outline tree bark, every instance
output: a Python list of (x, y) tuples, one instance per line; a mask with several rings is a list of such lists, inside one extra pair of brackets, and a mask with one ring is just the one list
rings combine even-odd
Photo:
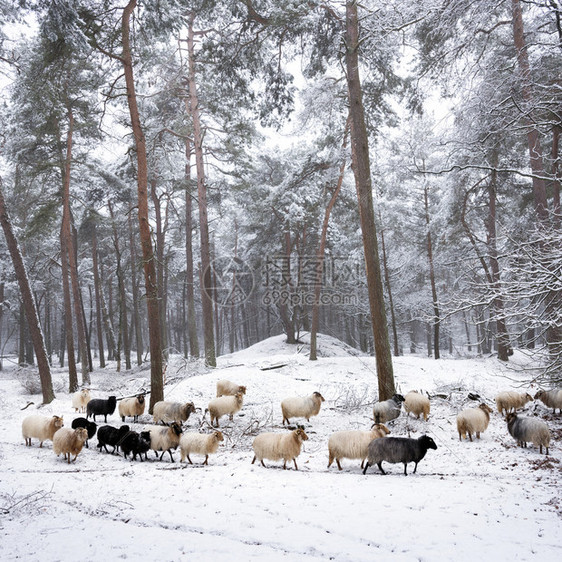
[(55, 396), (52, 385), (51, 371), (45, 346), (43, 334), (31, 289), (26, 269), (5, 203), (1, 179), (0, 180), (0, 222), (4, 232), (24, 306), (25, 314), (37, 360), (44, 405), (54, 401)]
[(345, 57), (351, 121), (352, 158), (359, 208), (365, 258), (367, 282), (376, 360), (379, 394), (379, 400), (389, 399), (395, 392), (392, 358), (389, 342), (379, 256), (373, 204), (368, 138), (365, 121), (359, 70), (358, 50), (359, 46), (359, 31), (356, 1), (346, 1), (346, 33), (345, 37), (346, 51)]
[(194, 31), (193, 26), (195, 15), (192, 12), (188, 27), (188, 52), (189, 70), (188, 74), (189, 96), (189, 111), (193, 121), (195, 158), (196, 162), (201, 248), (201, 292), (203, 319), (205, 359), (207, 365), (215, 367), (216, 363), (215, 340), (213, 326), (213, 303), (211, 299), (213, 288), (210, 253), (206, 190), (206, 181), (203, 154), (203, 139), (195, 74)]
[(148, 208), (148, 179), (146, 141), (141, 124), (135, 89), (132, 58), (130, 43), (130, 18), (137, 4), (136, 0), (130, 0), (124, 10), (122, 18), (122, 59), (126, 84), (127, 98), (136, 150), (137, 162), (138, 218), (145, 279), (151, 365), (151, 393), (149, 411), (151, 413), (156, 402), (163, 400), (163, 364), (160, 329), (160, 317), (154, 256), (151, 237)]

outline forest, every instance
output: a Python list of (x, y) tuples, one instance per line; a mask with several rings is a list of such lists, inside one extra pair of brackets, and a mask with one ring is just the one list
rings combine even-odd
[(418, 352), (434, 358), (494, 354), (507, 363), (515, 347), (533, 356), (540, 369), (532, 376), (550, 384), (562, 381), (562, 240), (559, 149), (562, 102), (562, 3), (558, 0), (367, 0), (363, 2), (322, 0), (120, 0), (0, 0), (1, 141), (0, 160), (0, 222), (5, 236), (0, 241), (0, 360), (38, 368), (44, 402), (54, 399), (49, 366), (67, 367), (69, 393), (89, 384), (89, 372), (114, 360), (120, 372), (145, 364), (151, 369), (151, 406), (162, 398), (167, 359), (173, 353), (214, 366), (217, 358), (282, 332), (296, 346), (303, 333), (311, 333), (310, 360), (316, 359), (316, 333), (328, 334), (375, 356), (381, 400), (393, 394), (392, 356)]

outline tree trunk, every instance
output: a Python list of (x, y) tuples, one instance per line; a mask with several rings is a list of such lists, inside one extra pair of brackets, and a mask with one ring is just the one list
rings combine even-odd
[(434, 343), (434, 359), (440, 359), (440, 313), (436, 286), (432, 242), (429, 211), (428, 192), (427, 186), (424, 186), (424, 206), (426, 226), (427, 231), (426, 238), (426, 247), (428, 256), (430, 276), (430, 282), (432, 294), (432, 298), (434, 317), (433, 321)]
[(533, 112), (532, 80), (528, 55), (524, 33), (523, 19), (520, 0), (512, 0), (512, 18), (514, 42), (516, 48), (520, 79), (522, 96), (527, 106), (528, 116), (524, 120), (527, 130), (527, 138), (531, 169), (533, 173), (532, 182), (536, 214), (540, 224), (548, 221), (548, 208), (545, 182), (543, 178), (544, 174), (543, 158), (538, 129), (533, 124), (533, 120), (529, 117)]
[[(316, 278), (314, 288), (315, 297), (312, 309), (312, 313), (309, 360), (317, 360), (317, 334), (319, 326), (320, 297), (321, 293), (325, 255), (325, 249), (330, 216), (342, 186), (347, 163), (347, 159), (344, 157), (340, 167), (337, 185), (326, 208), (320, 237), (320, 241), (316, 259)], [(348, 116), (345, 127), (342, 145), (343, 153), (347, 146), (347, 139), (350, 126), (350, 117)]]
[(121, 252), (120, 248), (116, 222), (111, 202), (108, 199), (108, 207), (112, 221), (113, 239), (116, 261), (116, 269), (118, 284), (119, 301), (118, 303), (119, 313), (120, 335), (122, 335), (123, 348), (125, 357), (126, 370), (131, 370), (130, 347), (130, 343), (126, 303), (126, 296), (124, 276), (121, 259)]
[(351, 120), (352, 159), (358, 200), (365, 258), (367, 281), (378, 378), (379, 400), (389, 399), (395, 392), (392, 358), (389, 342), (377, 239), (373, 204), (368, 139), (365, 121), (359, 70), (358, 50), (359, 46), (359, 29), (357, 11), (357, 4), (354, 0), (346, 2), (346, 35), (345, 39), (347, 79)]
[(25, 314), (37, 361), (43, 397), (43, 403), (47, 404), (53, 401), (55, 397), (53, 389), (50, 368), (42, 331), (34, 299), (32, 293), (26, 269), (5, 203), (2, 186), (0, 178), (0, 222), (4, 232), (24, 306)]
[(101, 304), (101, 284), (99, 272), (98, 259), (97, 236), (97, 229), (95, 224), (92, 224), (92, 255), (94, 279), (94, 287), (95, 299), (96, 317), (97, 333), (100, 368), (105, 368), (105, 354), (103, 342), (103, 322)]
[(387, 259), (384, 235), (384, 230), (382, 227), (382, 217), (379, 210), (379, 217), (381, 224), (381, 247), (383, 260), (384, 276), (389, 302), (389, 307), (391, 318), (391, 322), (394, 344), (394, 354), (397, 358), (400, 355), (396, 320), (394, 309), (391, 287), (390, 280), (390, 276)]
[(64, 240), (64, 250), (66, 253), (68, 270), (70, 278), (72, 293), (72, 301), (77, 334), (81, 365), (82, 383), (84, 386), (90, 384), (90, 376), (84, 319), (82, 313), (80, 291), (77, 269), (76, 254), (72, 237), (70, 203), (70, 174), (72, 158), (72, 148), (74, 125), (74, 117), (71, 108), (67, 108), (68, 124), (66, 143), (66, 155), (63, 170), (63, 213), (61, 231), (61, 236)]
[(160, 317), (153, 248), (152, 247), (148, 208), (148, 180), (146, 142), (141, 125), (135, 90), (132, 57), (130, 42), (130, 18), (137, 4), (136, 0), (130, 0), (124, 10), (122, 20), (122, 42), (123, 50), (121, 59), (124, 67), (128, 104), (135, 143), (137, 160), (138, 218), (145, 278), (151, 365), (151, 393), (149, 410), (151, 414), (155, 403), (163, 400), (163, 365), (160, 330)]
[(509, 361), (510, 343), (505, 321), (504, 310), (504, 301), (501, 290), (500, 268), (499, 266), (497, 244), (496, 219), (497, 181), (497, 153), (495, 150), (492, 156), (494, 168), (492, 171), (490, 182), (488, 182), (489, 208), (489, 212), (487, 224), (487, 230), (492, 289), (494, 293), (494, 307), (496, 323), (496, 336), (498, 344), (498, 358), (502, 361)]
[(128, 217), (129, 236), (130, 250), (131, 274), (133, 309), (133, 316), (135, 333), (137, 365), (142, 365), (143, 341), (139, 307), (139, 290), (137, 276), (137, 258), (131, 214), (129, 212)]
[(194, 145), (197, 175), (201, 247), (201, 292), (204, 335), (205, 361), (208, 366), (216, 367), (215, 343), (213, 325), (213, 303), (211, 299), (213, 290), (211, 264), (207, 208), (206, 185), (202, 143), (203, 139), (195, 74), (194, 32), (193, 27), (195, 15), (192, 12), (188, 27), (188, 52), (189, 70), (188, 74), (189, 92), (189, 111), (193, 121), (194, 137)]

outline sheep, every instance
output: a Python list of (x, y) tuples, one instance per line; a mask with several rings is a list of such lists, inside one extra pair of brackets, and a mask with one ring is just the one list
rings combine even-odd
[(63, 427), (56, 432), (53, 438), (53, 451), (58, 457), (62, 452), (69, 465), (71, 461), (70, 456), (74, 455), (72, 462), (76, 461), (77, 456), (81, 451), (85, 442), (88, 438), (88, 431), (84, 428), (80, 428), (72, 429)]
[(106, 399), (93, 399), (88, 402), (87, 407), (87, 416), (88, 420), (92, 415), (95, 422), (96, 420), (96, 415), (104, 415), (104, 422), (107, 423), (107, 415), (111, 415), (114, 413), (116, 406), (116, 396), (111, 396)]
[(436, 450), (437, 446), (432, 438), (426, 435), (423, 435), (417, 439), (394, 437), (386, 437), (374, 440), (369, 445), (367, 462), (362, 473), (365, 474), (369, 466), (377, 464), (382, 474), (386, 474), (382, 467), (382, 461), (386, 461), (392, 463), (404, 463), (404, 474), (407, 475), (407, 464), (414, 461), (415, 465), (413, 473), (416, 473), (418, 463), (423, 459), (428, 449), (432, 449)]
[(516, 410), (524, 407), (526, 403), (534, 399), (527, 393), (518, 393), (515, 391), (506, 391), (498, 394), (495, 399), (498, 411), (503, 416), (505, 410), (506, 414), (512, 411), (515, 412)]
[(237, 384), (225, 379), (218, 381), (216, 387), (216, 396), (219, 397), (225, 395), (232, 396), (239, 392), (246, 395), (246, 387)]
[(562, 414), (562, 389), (553, 389), (549, 391), (545, 391), (541, 390), (536, 393), (534, 397), (535, 400), (539, 399), (548, 407), (553, 407), (553, 414), (555, 414), (557, 408)]
[(83, 389), (77, 392), (72, 395), (72, 406), (75, 410), (75, 412), (85, 413), (88, 402), (91, 400), (90, 391), (89, 389)]
[(315, 390), (310, 397), (294, 397), (286, 398), (281, 402), (281, 406), (283, 417), (283, 426), (286, 421), (288, 425), (291, 417), (303, 417), (309, 422), (310, 417), (318, 415), (321, 405), (325, 400), (323, 396)]
[(150, 448), (150, 432), (146, 431), (141, 432), (140, 434), (134, 431), (129, 431), (122, 439), (120, 447), (126, 459), (131, 452), (132, 454), (132, 460), (136, 460), (137, 454), (142, 463), (143, 460), (142, 455), (144, 454), (147, 460), (147, 452)]
[(89, 422), (85, 417), (74, 418), (70, 426), (74, 429), (82, 427), (86, 429), (88, 433), (88, 438), (85, 443), (86, 447), (89, 448), (88, 441), (91, 438), (96, 434), (97, 426), (96, 422)]
[(252, 463), (253, 465), (257, 458), (265, 468), (264, 458), (275, 461), (284, 459), (283, 469), (286, 469), (286, 462), (293, 460), (296, 470), (299, 470), (295, 459), (301, 452), (302, 442), (309, 439), (303, 428), (299, 428), (288, 433), (278, 434), (280, 433), (262, 433), (255, 438), (252, 446), (255, 454)]
[(373, 412), (374, 422), (377, 424), (381, 424), (395, 419), (400, 415), (401, 409), (401, 404), (406, 399), (400, 394), (394, 394), (393, 397), (387, 400), (376, 403), (373, 408)]
[(42, 448), (43, 442), (47, 440), (52, 440), (55, 433), (64, 426), (63, 419), (62, 417), (56, 416), (48, 417), (40, 415), (32, 415), (26, 417), (22, 423), (22, 434), (25, 440), (26, 446), (31, 446), (31, 438), (37, 438), (40, 442), (40, 447)]
[(179, 444), (181, 452), (181, 460), (182, 462), (187, 458), (190, 464), (193, 464), (189, 455), (195, 453), (205, 455), (204, 465), (208, 465), (208, 455), (216, 452), (220, 443), (225, 440), (221, 431), (215, 431), (209, 434), (191, 433), (184, 433), (181, 438)]
[(515, 413), (508, 413), (506, 419), (509, 433), (518, 441), (519, 446), (526, 447), (528, 442), (532, 442), (535, 446), (539, 445), (541, 455), (543, 444), (545, 447), (547, 456), (549, 454), (550, 432), (546, 424), (541, 420), (528, 417), (519, 416)]
[(123, 422), (125, 422), (125, 417), (128, 416), (133, 417), (133, 422), (137, 422), (139, 415), (143, 415), (145, 408), (145, 398), (143, 394), (139, 394), (138, 396), (131, 398), (127, 398), (120, 401), (118, 409), (120, 417), (121, 417)]
[(488, 427), (492, 410), (487, 404), (482, 403), (476, 408), (469, 408), (462, 411), (457, 415), (457, 428), (459, 436), (459, 440), (462, 441), (462, 438), (468, 436), (468, 437), (472, 443), (472, 434), (475, 433), (477, 438), (480, 439), (480, 433), (484, 432)]
[(328, 442), (329, 458), (328, 469), (335, 458), (339, 471), (343, 470), (340, 463), (340, 458), (357, 459), (361, 459), (361, 468), (363, 468), (364, 461), (367, 457), (368, 444), (374, 439), (381, 438), (391, 432), (384, 424), (377, 424), (369, 431), (341, 431), (333, 433), (330, 437)]
[(171, 449), (176, 449), (179, 444), (182, 431), (181, 425), (175, 422), (174, 422), (169, 426), (165, 427), (153, 426), (148, 426), (143, 429), (150, 433), (150, 448), (155, 451), (157, 458), (158, 456), (158, 451), (162, 451), (160, 457), (161, 461), (166, 451), (169, 453), (171, 462), (174, 462)]
[(194, 404), (190, 402), (183, 404), (175, 402), (159, 401), (153, 406), (153, 413), (154, 423), (156, 424), (161, 421), (165, 424), (168, 423), (175, 422), (181, 425), (181, 423), (187, 421), (191, 413), (195, 412)]
[(418, 420), (422, 413), (426, 422), (430, 412), (430, 403), (429, 399), (425, 396), (415, 391), (410, 391), (406, 396), (404, 402), (404, 408), (408, 415), (408, 417), (410, 413), (415, 414)]
[(98, 442), (97, 446), (101, 451), (103, 447), (108, 453), (107, 444), (113, 447), (111, 454), (115, 453), (119, 447), (123, 439), (129, 431), (130, 429), (128, 425), (122, 425), (119, 429), (108, 425), (100, 427), (97, 433)]
[(233, 396), (224, 396), (212, 399), (208, 404), (207, 410), (209, 411), (212, 427), (216, 421), (216, 427), (219, 427), (219, 418), (225, 415), (229, 415), (229, 418), (232, 422), (234, 414), (241, 410), (243, 403), (243, 393), (238, 392)]

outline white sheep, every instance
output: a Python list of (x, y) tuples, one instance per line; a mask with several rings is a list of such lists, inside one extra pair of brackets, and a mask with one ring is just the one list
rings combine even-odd
[(58, 430), (64, 426), (63, 419), (62, 417), (56, 416), (48, 417), (40, 415), (32, 415), (26, 417), (22, 423), (22, 434), (25, 440), (26, 446), (31, 446), (31, 438), (37, 438), (40, 442), (40, 447), (42, 447), (44, 441), (49, 440), (53, 441), (53, 437)]
[(287, 433), (263, 433), (257, 436), (253, 442), (254, 457), (252, 463), (253, 465), (257, 458), (265, 468), (263, 459), (267, 459), (275, 461), (284, 460), (283, 469), (286, 469), (286, 462), (293, 460), (296, 470), (299, 470), (295, 459), (301, 452), (302, 442), (309, 439), (302, 427)]
[(193, 464), (190, 458), (190, 454), (198, 454), (205, 455), (204, 465), (208, 465), (208, 456), (218, 451), (219, 443), (225, 440), (221, 431), (215, 431), (209, 434), (204, 434), (192, 432), (183, 434), (180, 440), (179, 444), (181, 452), (181, 461), (183, 462), (186, 458), (190, 464)]
[(180, 424), (174, 422), (169, 426), (165, 427), (157, 426), (145, 426), (142, 430), (150, 433), (150, 448), (155, 451), (157, 458), (158, 456), (158, 451), (162, 451), (160, 458), (161, 461), (166, 451), (170, 454), (171, 461), (174, 462), (171, 449), (176, 449), (179, 444), (182, 431)]
[(213, 399), (209, 402), (207, 410), (209, 411), (211, 422), (211, 426), (213, 426), (216, 420), (216, 427), (219, 427), (219, 418), (225, 415), (229, 415), (229, 419), (233, 421), (233, 415), (240, 411), (243, 405), (243, 394), (239, 392), (232, 396), (223, 396)]
[(526, 447), (528, 442), (532, 442), (536, 446), (540, 447), (540, 454), (544, 445), (546, 450), (545, 454), (549, 455), (549, 447), (551, 436), (548, 427), (544, 421), (534, 418), (519, 416), (515, 413), (508, 413), (506, 417), (509, 432), (518, 442), (519, 446)]
[(422, 413), (426, 422), (430, 412), (430, 403), (429, 399), (425, 396), (415, 391), (411, 391), (405, 396), (404, 407), (405, 411), (409, 414), (411, 413), (419, 419), (419, 418)]
[(553, 389), (549, 391), (545, 391), (541, 390), (536, 393), (534, 397), (535, 400), (539, 399), (548, 407), (553, 408), (553, 413), (555, 414), (558, 408), (562, 414), (562, 389)]
[(74, 455), (73, 463), (81, 451), (88, 437), (87, 429), (81, 428), (72, 429), (63, 427), (56, 432), (53, 438), (53, 451), (58, 457), (62, 452), (69, 465), (71, 461), (70, 456)]
[(460, 440), (467, 437), (472, 441), (472, 434), (474, 433), (479, 440), (480, 434), (486, 430), (489, 424), (492, 409), (486, 403), (482, 403), (476, 408), (469, 408), (462, 411), (457, 415), (457, 428)]
[(83, 389), (74, 393), (72, 396), (72, 406), (75, 410), (75, 412), (86, 412), (87, 404), (91, 400), (90, 389)]
[(315, 391), (308, 397), (292, 397), (286, 398), (281, 402), (281, 406), (283, 417), (283, 424), (288, 423), (289, 425), (291, 417), (303, 417), (309, 422), (310, 417), (318, 415), (321, 405), (325, 400), (321, 394)]
[(216, 396), (219, 397), (224, 395), (227, 396), (232, 396), (239, 392), (246, 395), (246, 387), (235, 383), (225, 379), (217, 381), (216, 390)]
[(384, 424), (377, 424), (369, 431), (341, 431), (333, 433), (328, 440), (329, 458), (328, 469), (335, 458), (339, 470), (342, 470), (340, 459), (344, 458), (361, 460), (361, 468), (363, 468), (364, 461), (367, 457), (369, 444), (372, 440), (383, 437), (391, 432)]
[(145, 398), (143, 394), (139, 394), (138, 396), (124, 399), (119, 402), (119, 414), (124, 423), (126, 416), (133, 417), (133, 422), (138, 421), (138, 416), (143, 414), (145, 409)]
[(179, 424), (188, 420), (191, 413), (195, 412), (195, 408), (193, 402), (188, 402), (184, 404), (175, 402), (159, 401), (153, 406), (153, 415), (155, 424), (161, 421), (164, 423), (168, 423), (175, 422)]
[(505, 391), (498, 394), (495, 399), (498, 411), (503, 416), (505, 410), (505, 413), (513, 412), (524, 407), (526, 403), (533, 400), (532, 396), (527, 393), (519, 393), (515, 391)]

